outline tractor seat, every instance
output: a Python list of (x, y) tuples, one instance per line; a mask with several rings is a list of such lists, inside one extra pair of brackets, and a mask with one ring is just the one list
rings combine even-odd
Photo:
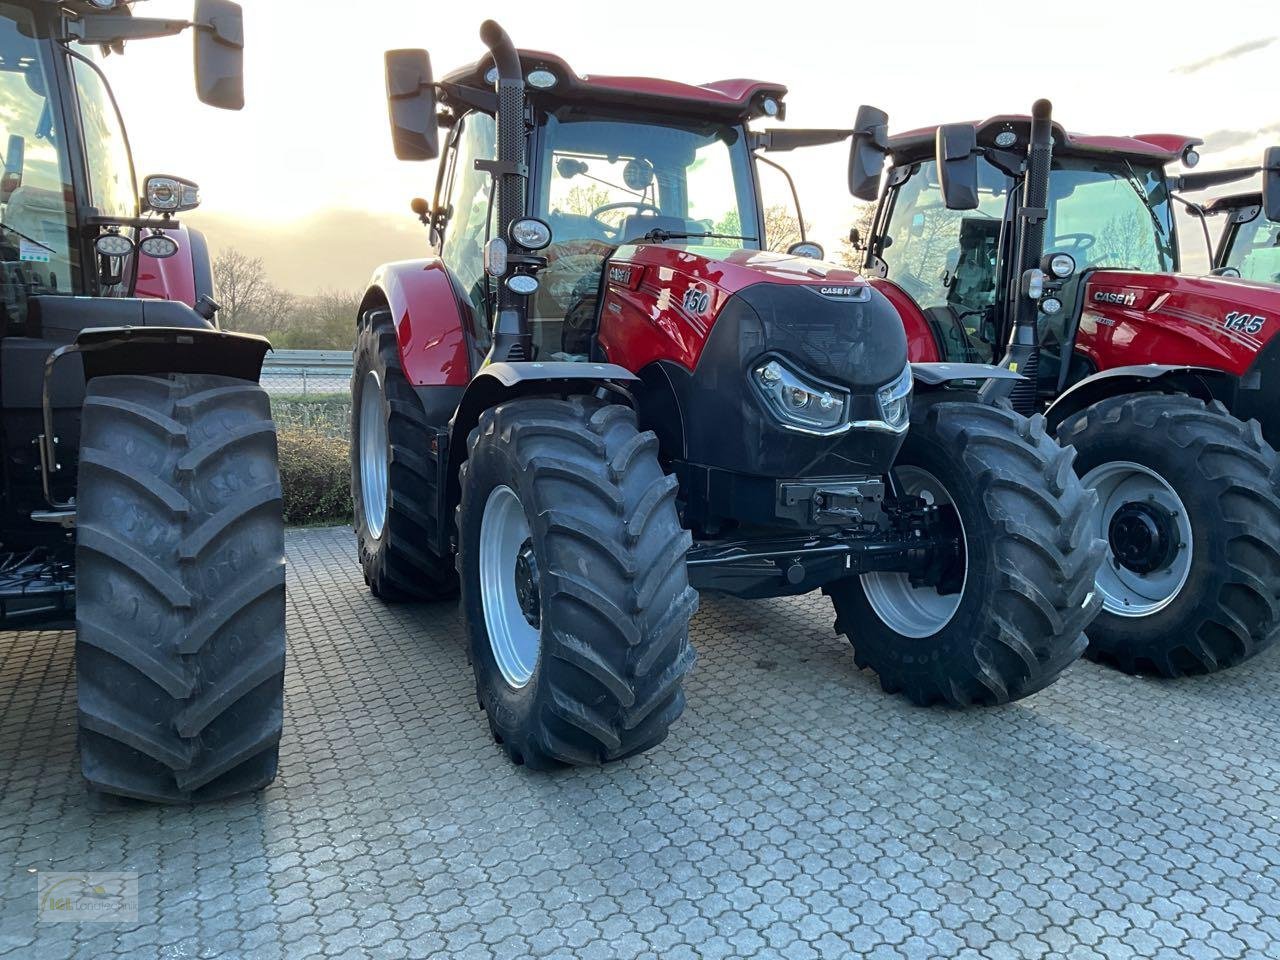
[(675, 233), (694, 232), (703, 228), (691, 226), (689, 221), (681, 217), (647, 214), (634, 214), (625, 218), (622, 222), (619, 236), (622, 243), (636, 241), (651, 230), (658, 229)]

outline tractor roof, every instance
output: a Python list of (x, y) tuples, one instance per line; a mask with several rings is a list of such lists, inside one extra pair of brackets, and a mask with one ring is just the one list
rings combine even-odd
[[(1146, 162), (1165, 163), (1179, 159), (1186, 149), (1202, 144), (1203, 140), (1175, 134), (1139, 134), (1132, 136), (1084, 135), (1067, 131), (1054, 122), (1055, 153), (1071, 155), (1100, 155), (1119, 156)], [(1029, 135), (1031, 119), (1028, 115), (1000, 115), (972, 123), (980, 146), (995, 146), (995, 137), (1002, 132), (1012, 130), (1018, 137), (1017, 144), (1025, 148)], [(900, 160), (913, 160), (934, 154), (937, 124), (890, 136), (890, 150)]]
[[(559, 56), (541, 51), (519, 50), (522, 71), (526, 77), (535, 70), (545, 70), (555, 75), (557, 83), (551, 89), (540, 89), (530, 84), (528, 91), (536, 103), (549, 101), (653, 109), (671, 113), (729, 121), (745, 120), (765, 114), (766, 99), (776, 100), (780, 117), (787, 89), (784, 85), (748, 79), (727, 79), (699, 85), (692, 85), (666, 79), (599, 75), (579, 75)], [(495, 84), (485, 76), (493, 67), (493, 60), (487, 55), (475, 63), (449, 73), (440, 82), (447, 99), (450, 92), (492, 94)], [(474, 97), (464, 97), (463, 102), (475, 103)]]

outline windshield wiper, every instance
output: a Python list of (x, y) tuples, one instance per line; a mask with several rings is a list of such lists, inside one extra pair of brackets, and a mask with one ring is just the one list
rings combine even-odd
[(677, 239), (720, 239), (735, 240), (747, 242), (757, 242), (757, 237), (751, 237), (710, 232), (689, 232), (669, 231), (658, 228), (653, 228), (638, 238), (624, 242), (630, 244), (642, 242), (661, 243)]
[(0, 229), (7, 231), (14, 234), (23, 240), (25, 240), (51, 253), (56, 254), (56, 250), (44, 243), (29, 236), (0, 221)]
[(1141, 201), (1144, 209), (1148, 214), (1155, 228), (1155, 234), (1159, 246), (1159, 238), (1163, 236), (1165, 227), (1152, 207), (1149, 194), (1139, 179), (1131, 163), (1126, 158), (1125, 165), (1128, 171), (1127, 182)]

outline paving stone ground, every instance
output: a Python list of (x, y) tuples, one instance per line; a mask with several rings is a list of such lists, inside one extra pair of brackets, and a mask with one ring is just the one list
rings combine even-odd
[[(1218, 677), (1171, 682), (1137, 680), (1084, 662), (1029, 701), (990, 711), (924, 710), (882, 693), (872, 675), (856, 670), (823, 598), (762, 602), (705, 598), (693, 630), (701, 661), (688, 686), (689, 708), (662, 748), (618, 766), (538, 775), (510, 766), (491, 742), (476, 702), (454, 605), (383, 606), (364, 591), (346, 529), (291, 532), (286, 731), (279, 780), (259, 796), (196, 809), (117, 805), (89, 797), (81, 784), (74, 742), (73, 637), (65, 633), (0, 634), (0, 956), (18, 958), (289, 957), (611, 958), (840, 957), (1280, 958), (1280, 651)], [(36, 870), (132, 871), (141, 875), (138, 923), (35, 923)]]

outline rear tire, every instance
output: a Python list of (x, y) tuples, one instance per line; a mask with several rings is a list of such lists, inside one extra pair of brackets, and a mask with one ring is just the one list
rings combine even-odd
[(420, 401), (402, 371), (394, 326), (389, 309), (370, 310), (362, 319), (356, 342), (352, 387), (353, 404), (351, 459), (351, 483), (358, 554), (365, 581), (375, 596), (386, 601), (447, 599), (457, 594), (457, 580), (452, 564), (430, 550), (440, 519), (432, 508), (437, 494), (426, 455), (433, 436)]
[(910, 432), (894, 465), (938, 502), (952, 501), (959, 515), (966, 551), (963, 583), (958, 594), (941, 595), (931, 587), (912, 588), (905, 574), (879, 574), (849, 578), (826, 587), (837, 613), (835, 630), (850, 637), (858, 666), (875, 670), (886, 692), (900, 692), (921, 706), (941, 702), (956, 706), (1003, 703), (1023, 698), (1051, 684), (1086, 648), (1083, 632), (1101, 605), (1091, 588), (1105, 546), (1089, 534), (1089, 521), (1097, 500), (1082, 487), (1071, 468), (1072, 455), (1046, 435), (1041, 417), (1028, 420), (1006, 409), (966, 402), (935, 402), (915, 405)]
[(77, 512), (77, 669), (82, 769), (91, 786), (106, 793), (159, 802), (191, 802), (217, 799), (261, 788), (275, 779), (282, 725), (285, 646), (285, 574), (282, 509), (275, 434), (267, 395), (258, 384), (221, 376), (175, 375), (168, 377), (106, 376), (89, 381), (83, 410)]
[[(1115, 528), (1116, 512), (1145, 501), (1158, 508), (1157, 522), (1183, 548), (1156, 558), (1157, 567), (1138, 574), (1115, 558), (1127, 543), (1114, 537), (1098, 585), (1105, 607), (1090, 630), (1089, 656), (1127, 672), (1171, 676), (1211, 673), (1242, 662), (1273, 645), (1280, 634), (1280, 456), (1264, 441), (1258, 423), (1237, 420), (1218, 402), (1209, 403), (1187, 396), (1149, 393), (1107, 398), (1066, 420), (1057, 432), (1062, 442), (1077, 448), (1076, 472), (1104, 481), (1121, 467), (1146, 484), (1118, 489), (1115, 497), (1104, 497), (1098, 530), (1106, 537)], [(1153, 591), (1148, 587), (1167, 571), (1175, 573), (1165, 589)]]
[(484, 412), (468, 441), (469, 455), (460, 472), (462, 499), (457, 511), (462, 598), (480, 704), (486, 710), (493, 735), (514, 762), (538, 769), (600, 763), (637, 754), (660, 743), (685, 706), (682, 680), (696, 659), (688, 640), (688, 625), (697, 605), (697, 594), (688, 584), (685, 561), (691, 538), (680, 526), (675, 507), (676, 480), (661, 471), (654, 433), (638, 431), (632, 409), (584, 397), (517, 399)]

